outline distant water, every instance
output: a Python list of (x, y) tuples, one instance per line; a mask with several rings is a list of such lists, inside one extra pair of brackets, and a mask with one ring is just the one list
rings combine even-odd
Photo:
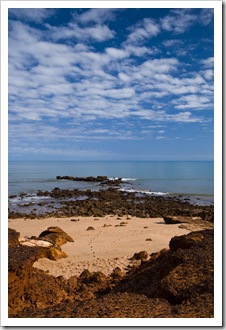
[(89, 162), (85, 161), (72, 162), (74, 161), (56, 162), (9, 162), (9, 166), (8, 191), (9, 195), (18, 195), (23, 192), (35, 195), (38, 190), (50, 190), (56, 187), (63, 189), (88, 189), (95, 190), (100, 189), (99, 185), (95, 183), (68, 181), (60, 181), (55, 179), (57, 175), (63, 176), (65, 175), (81, 177), (105, 175), (109, 178), (122, 178), (124, 183), (120, 186), (122, 190), (133, 191), (157, 195), (163, 195), (167, 194), (188, 196), (192, 199), (209, 204), (213, 202), (214, 186), (214, 161), (132, 161), (122, 162), (104, 161)]

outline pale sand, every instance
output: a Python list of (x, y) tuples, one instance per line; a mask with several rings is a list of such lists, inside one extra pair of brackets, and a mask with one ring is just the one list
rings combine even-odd
[[(24, 237), (39, 236), (40, 233), (51, 226), (57, 226), (62, 229), (74, 239), (74, 243), (68, 243), (62, 246), (62, 249), (69, 257), (57, 261), (53, 261), (43, 258), (35, 262), (34, 266), (48, 272), (55, 276), (63, 275), (66, 279), (74, 275), (79, 275), (85, 269), (91, 271), (101, 271), (107, 275), (111, 273), (115, 267), (119, 267), (124, 271), (127, 266), (132, 264), (132, 260), (127, 260), (132, 257), (135, 253), (145, 250), (150, 254), (169, 247), (169, 242), (172, 237), (186, 234), (190, 232), (184, 228), (179, 228), (179, 225), (165, 225), (163, 218), (140, 218), (132, 217), (128, 220), (126, 216), (119, 218), (116, 216), (109, 215), (104, 217), (48, 218), (38, 220), (22, 219), (9, 219), (9, 227), (20, 232), (20, 237)], [(95, 227), (95, 230), (86, 231), (89, 226)], [(119, 226), (121, 222), (127, 222), (126, 226)], [(71, 219), (79, 219), (79, 221), (71, 221)], [(148, 241), (145, 239), (152, 239)]]

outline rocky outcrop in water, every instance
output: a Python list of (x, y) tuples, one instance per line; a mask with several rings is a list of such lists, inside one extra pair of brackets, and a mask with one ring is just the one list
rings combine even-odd
[[(166, 196), (152, 196), (143, 194), (137, 197), (137, 193), (121, 191), (111, 187), (105, 190), (93, 191), (88, 190), (82, 191), (75, 189), (69, 190), (56, 188), (50, 191), (40, 191), (36, 194), (40, 197), (46, 196), (55, 200), (53, 202), (46, 206), (47, 211), (43, 213), (31, 212), (29, 210), (28, 214), (21, 212), (13, 212), (9, 210), (9, 218), (27, 217), (32, 218), (37, 218), (49, 216), (61, 217), (64, 216), (72, 217), (81, 216), (92, 216), (99, 217), (110, 214), (121, 215), (128, 215), (140, 217), (152, 217), (150, 218), (164, 217), (170, 214), (170, 216), (195, 217), (199, 217), (206, 222), (213, 222), (214, 213), (214, 209), (212, 205), (208, 206), (203, 206), (190, 204), (189, 201), (183, 201), (176, 197)], [(58, 207), (54, 207), (57, 203)]]
[(71, 181), (86, 182), (95, 182), (103, 184), (112, 185), (117, 185), (123, 182), (121, 178), (116, 178), (110, 179), (109, 180), (107, 176), (99, 176), (95, 177), (91, 176), (87, 177), (82, 177), (64, 176), (57, 176), (56, 179), (59, 180), (67, 180)]
[(40, 270), (33, 268), (33, 262), (43, 254), (39, 248), (31, 248), (19, 245), (19, 234), (9, 229), (9, 317), (50, 318), (64, 317), (69, 318), (83, 317), (96, 318), (126, 317), (171, 318), (211, 318), (215, 314), (213, 309), (214, 303), (214, 248), (213, 243), (214, 235), (213, 230), (206, 230), (172, 238), (169, 248), (150, 255), (150, 259), (126, 274), (117, 269), (108, 277), (99, 272), (91, 273), (86, 269), (79, 277), (73, 276), (67, 280), (62, 277), (56, 278)]

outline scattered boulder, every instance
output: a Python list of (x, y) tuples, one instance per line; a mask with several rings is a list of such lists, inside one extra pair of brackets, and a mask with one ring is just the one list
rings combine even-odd
[[(163, 218), (166, 224), (179, 224), (188, 222), (188, 219), (184, 217), (178, 216), (163, 216)], [(190, 220), (192, 219), (190, 218), (189, 218)]]
[(49, 227), (48, 229), (42, 232), (38, 237), (49, 242), (60, 246), (67, 243), (68, 242), (74, 242), (73, 238), (63, 231), (61, 228), (57, 227)]
[(91, 226), (90, 225), (87, 229), (87, 231), (94, 230), (95, 230), (95, 228)]
[(146, 252), (148, 251), (140, 251), (139, 253), (135, 253), (131, 259), (132, 260), (142, 260), (140, 261), (145, 260), (149, 257), (149, 254)]

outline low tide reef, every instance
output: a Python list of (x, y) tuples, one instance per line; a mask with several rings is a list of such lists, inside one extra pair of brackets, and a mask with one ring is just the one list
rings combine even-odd
[[(96, 216), (100, 217), (109, 214), (125, 215), (129, 214), (133, 216), (154, 218), (159, 217), (164, 217), (169, 215), (176, 216), (199, 217), (203, 220), (213, 222), (214, 218), (214, 209), (213, 205), (198, 205), (192, 204), (187, 200), (183, 200), (179, 197), (175, 196), (155, 196), (147, 194), (138, 194), (135, 192), (122, 191), (113, 187), (109, 187), (95, 191), (74, 189), (60, 189), (57, 187), (49, 191), (37, 191), (37, 197), (41, 199), (34, 202), (27, 203), (27, 199), (28, 195), (24, 194), (20, 196), (20, 203), (15, 210), (9, 206), (9, 218), (29, 217), (30, 218), (40, 218), (48, 216), (61, 217), (68, 216)], [(23, 204), (23, 199), (26, 201)]]

